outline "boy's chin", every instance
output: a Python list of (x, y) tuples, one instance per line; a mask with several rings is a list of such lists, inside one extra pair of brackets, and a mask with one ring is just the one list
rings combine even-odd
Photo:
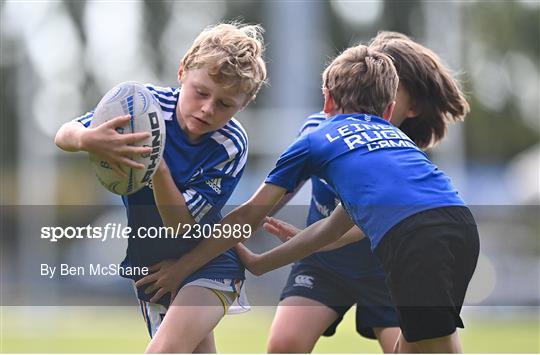
[(193, 136), (201, 136), (212, 131), (213, 130), (212, 127), (209, 126), (207, 127), (191, 126), (188, 125), (187, 130), (188, 135)]

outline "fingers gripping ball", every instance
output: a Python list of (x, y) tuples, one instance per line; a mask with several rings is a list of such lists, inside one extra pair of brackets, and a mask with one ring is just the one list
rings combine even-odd
[(159, 104), (152, 94), (145, 86), (135, 82), (124, 82), (114, 87), (104, 96), (96, 107), (90, 127), (94, 128), (118, 116), (130, 115), (130, 120), (124, 126), (115, 128), (118, 133), (123, 134), (150, 132), (150, 137), (136, 142), (132, 146), (151, 147), (152, 151), (148, 154), (139, 154), (129, 157), (134, 161), (144, 165), (143, 170), (124, 166), (125, 177), (120, 176), (114, 171), (109, 162), (91, 154), (90, 159), (98, 179), (103, 186), (113, 193), (121, 195), (129, 195), (139, 190), (149, 183), (162, 158), (165, 145), (165, 127), (162, 110)]

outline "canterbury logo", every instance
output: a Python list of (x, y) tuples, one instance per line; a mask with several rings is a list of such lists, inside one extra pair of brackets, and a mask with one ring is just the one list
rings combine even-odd
[(216, 192), (216, 193), (221, 194), (221, 178), (216, 178), (212, 179), (205, 181), (206, 184)]
[(314, 277), (306, 275), (297, 275), (295, 278), (295, 284), (292, 286), (299, 286), (311, 288), (313, 287), (313, 281)]

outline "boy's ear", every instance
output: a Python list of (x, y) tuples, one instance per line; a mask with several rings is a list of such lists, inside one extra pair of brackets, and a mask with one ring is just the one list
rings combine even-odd
[(410, 118), (419, 116), (420, 114), (421, 113), (417, 103), (413, 103), (409, 109), (406, 113), (406, 118)]
[(180, 64), (179, 67), (177, 75), (177, 79), (179, 83), (181, 83), (183, 74), (184, 74), (184, 69), (182, 64)]
[(392, 100), (388, 105), (383, 112), (382, 117), (384, 119), (390, 122), (390, 120), (396, 104), (396, 101)]
[(324, 105), (323, 110), (326, 114), (330, 114), (333, 113), (336, 108), (336, 106), (335, 102), (328, 89), (329, 88), (325, 88), (323, 89), (324, 101)]

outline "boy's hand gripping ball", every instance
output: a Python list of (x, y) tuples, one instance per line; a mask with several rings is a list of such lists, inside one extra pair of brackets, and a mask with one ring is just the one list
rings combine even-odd
[(166, 136), (162, 110), (159, 104), (150, 91), (144, 86), (135, 82), (123, 82), (107, 92), (96, 107), (90, 127), (94, 128), (118, 116), (130, 115), (131, 117), (127, 124), (116, 129), (118, 133), (123, 134), (146, 132), (150, 132), (151, 136), (136, 143), (135, 146), (151, 147), (152, 151), (147, 154), (140, 154), (130, 157), (134, 161), (144, 165), (144, 169), (137, 169), (126, 166), (126, 177), (121, 177), (114, 171), (108, 162), (90, 153), (90, 160), (94, 168), (97, 177), (101, 184), (110, 191), (119, 195), (129, 195), (139, 190), (149, 183), (162, 158)]

